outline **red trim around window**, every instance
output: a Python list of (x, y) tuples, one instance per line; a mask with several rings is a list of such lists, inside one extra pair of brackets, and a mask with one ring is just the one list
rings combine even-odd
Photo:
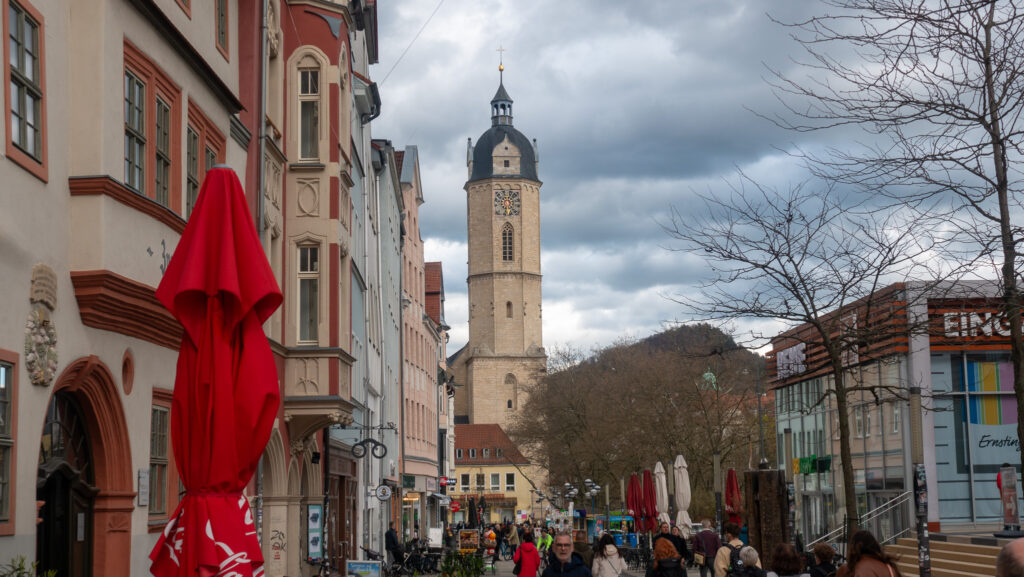
[(182, 188), (181, 179), (182, 170), (181, 147), (181, 97), (180, 88), (157, 66), (142, 52), (128, 41), (124, 40), (124, 67), (138, 77), (146, 86), (146, 124), (145, 197), (156, 200), (156, 169), (157, 147), (156, 120), (156, 102), (158, 97), (170, 107), (171, 126), (169, 136), (170, 156), (171, 164), (168, 187), (168, 206), (175, 214), (183, 214), (181, 195)]
[(191, 0), (176, 0), (177, 3), (182, 10), (189, 19), (191, 19)]
[[(4, 49), (4, 92), (8, 95), (5, 99), (3, 123), (6, 127), (6, 156), (43, 182), (48, 182), (47, 101), (45, 59), (45, 25), (43, 15), (25, 0), (0, 0), (0, 9), (2, 9), (2, 29)], [(13, 136), (11, 132), (11, 105), (9, 88), (11, 80), (9, 28), (9, 6), (12, 2), (22, 9), (39, 24), (39, 88), (42, 94), (40, 114), (41, 161), (32, 157), (13, 144)]]
[(214, 16), (215, 44), (218, 50), (226, 60), (230, 61), (230, 53), (229, 49), (230, 43), (230, 0), (224, 0), (225, 12), (225, 28), (224, 32), (225, 42), (223, 46), (219, 43), (218, 33), (217, 26), (218, 28), (217, 15), (217, 3), (219, 0), (213, 0)]
[(9, 536), (15, 534), (16, 502), (16, 496), (15, 491), (17, 483), (16, 465), (17, 461), (17, 446), (18, 414), (17, 405), (19, 381), (19, 355), (11, 350), (0, 349), (0, 360), (13, 365), (12, 376), (12, 384), (10, 401), (11, 417), (11, 435), (13, 443), (11, 448), (9, 478), (9, 517), (7, 522), (0, 522), (0, 536)]
[(178, 490), (178, 475), (173, 450), (173, 444), (171, 436), (170, 414), (172, 407), (173, 391), (168, 389), (153, 387), (152, 392), (152, 405), (168, 409), (167, 448), (167, 470), (165, 493), (165, 512), (158, 515), (149, 515), (148, 533), (163, 532), (170, 514), (174, 512), (177, 507), (179, 499)]
[(188, 125), (199, 136), (198, 165), (200, 186), (205, 176), (205, 149), (209, 148), (214, 151), (218, 163), (225, 163), (226, 138), (215, 125), (203, 112), (193, 100), (189, 98), (188, 107)]

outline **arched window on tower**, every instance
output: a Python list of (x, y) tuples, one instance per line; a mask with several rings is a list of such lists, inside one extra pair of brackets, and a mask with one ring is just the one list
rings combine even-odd
[(513, 308), (512, 304), (509, 300), (506, 304), (506, 317), (510, 319), (513, 317)]
[(518, 410), (518, 382), (514, 374), (508, 373), (505, 377), (505, 384), (508, 390), (509, 388), (511, 393), (511, 398), (508, 402), (508, 409)]
[(502, 261), (514, 261), (514, 238), (513, 240), (514, 233), (512, 225), (506, 222), (502, 229)]

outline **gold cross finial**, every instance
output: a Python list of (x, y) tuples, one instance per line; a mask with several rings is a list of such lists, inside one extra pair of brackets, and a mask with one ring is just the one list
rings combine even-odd
[(499, 48), (496, 50), (499, 54), (499, 72), (503, 72), (503, 52), (508, 50), (503, 48), (501, 44), (499, 42)]

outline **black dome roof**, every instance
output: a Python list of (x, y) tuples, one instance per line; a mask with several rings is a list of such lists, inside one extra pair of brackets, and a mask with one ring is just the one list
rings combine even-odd
[[(481, 135), (476, 144), (473, 151), (473, 170), (469, 182), (495, 177), (500, 178), (523, 178), (539, 182), (536, 167), (536, 159), (533, 146), (527, 137), (510, 125), (499, 124), (493, 126)], [(494, 148), (504, 140), (506, 136), (519, 150), (521, 155), (520, 164), (520, 174), (504, 174), (494, 175), (493, 170), (493, 162), (492, 155)]]

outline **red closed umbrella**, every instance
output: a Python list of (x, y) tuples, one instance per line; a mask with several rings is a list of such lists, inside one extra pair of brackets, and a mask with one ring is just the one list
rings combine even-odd
[(656, 500), (656, 493), (652, 473), (650, 469), (643, 470), (643, 503), (645, 519), (645, 530), (650, 531), (654, 531), (657, 527), (657, 516), (658, 514)]
[(259, 242), (238, 177), (231, 169), (215, 168), (207, 173), (198, 201), (155, 295), (183, 325), (184, 332), (179, 353), (171, 413), (171, 430), (175, 460), (186, 491), (150, 556), (152, 563), (150, 570), (155, 577), (232, 575), (242, 577), (261, 575), (263, 562), (252, 515), (242, 491), (251, 478), (270, 435), (279, 402), (278, 378), (271, 351), (261, 325), (280, 304), (282, 296)]
[(735, 469), (729, 468), (727, 474), (725, 492), (725, 510), (728, 515), (728, 520), (742, 526), (741, 514), (743, 513), (742, 498), (738, 481), (738, 477)]
[(641, 505), (641, 496), (639, 479), (637, 473), (632, 473), (627, 486), (627, 507), (634, 520), (634, 529), (639, 532), (643, 530), (640, 521), (643, 513)]

